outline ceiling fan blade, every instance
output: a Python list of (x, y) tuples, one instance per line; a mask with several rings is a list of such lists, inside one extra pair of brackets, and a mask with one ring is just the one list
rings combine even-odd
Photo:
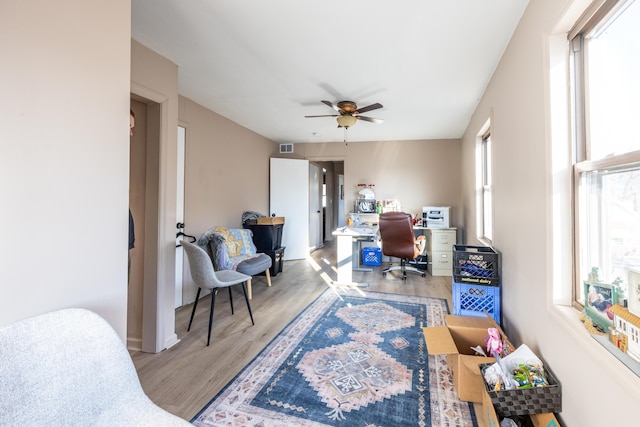
[(321, 102), (325, 104), (336, 111), (339, 112), (341, 111), (340, 108), (336, 105), (330, 102), (331, 101), (322, 100)]
[(362, 120), (379, 124), (383, 123), (385, 121), (382, 119), (374, 118), (363, 116), (356, 116), (358, 120), (359, 119)]
[(332, 114), (334, 115), (312, 115), (304, 116), (305, 118), (309, 118), (326, 117), (338, 117), (341, 115), (337, 114)]
[(377, 109), (382, 108), (384, 106), (379, 103), (375, 103), (368, 106), (362, 108), (358, 108), (357, 111), (358, 113), (362, 113)]

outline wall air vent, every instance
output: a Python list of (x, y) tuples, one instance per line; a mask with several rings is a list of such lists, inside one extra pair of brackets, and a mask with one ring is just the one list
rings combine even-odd
[(282, 153), (293, 153), (293, 143), (289, 143), (287, 144), (280, 144), (279, 147), (279, 152)]

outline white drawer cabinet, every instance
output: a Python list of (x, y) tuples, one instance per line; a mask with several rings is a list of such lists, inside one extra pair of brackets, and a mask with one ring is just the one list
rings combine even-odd
[(453, 269), (453, 247), (456, 243), (456, 228), (441, 229), (425, 229), (424, 233), (426, 241), (426, 249), (428, 264), (428, 272), (433, 276), (451, 276)]

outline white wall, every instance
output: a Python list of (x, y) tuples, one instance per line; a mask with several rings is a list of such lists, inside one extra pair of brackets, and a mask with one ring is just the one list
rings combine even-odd
[(2, 227), (0, 251), (0, 325), (35, 314), (65, 307), (82, 307), (92, 309), (107, 318), (124, 340), (126, 333), (128, 192), (129, 139), (128, 122), (130, 71), (130, 1), (94, 2), (63, 0), (52, 2), (22, 0), (0, 2), (0, 125), (0, 223)]
[[(567, 121), (566, 111), (551, 109), (551, 100), (568, 102), (567, 93), (561, 93), (566, 85), (553, 86), (555, 91), (550, 93), (552, 69), (555, 76), (566, 76), (566, 72), (558, 72), (557, 68), (566, 60), (566, 54), (550, 55), (552, 51), (566, 52), (566, 37), (562, 36), (588, 4), (586, 0), (532, 0), (474, 115), (464, 136), (462, 150), (462, 184), (468, 243), (475, 244), (475, 188), (474, 163), (476, 136), (488, 118), (492, 117), (495, 246), (502, 254), (502, 306), (506, 331), (515, 344), (526, 343), (543, 358), (561, 382), (563, 398), (562, 423), (569, 426), (629, 426), (638, 424), (637, 409), (640, 405), (640, 379), (593, 340), (579, 320), (579, 312), (571, 307), (553, 306), (553, 288), (558, 286), (570, 289), (571, 281), (566, 272), (571, 264), (569, 224), (568, 164), (564, 164), (564, 170), (552, 169), (550, 154), (559, 147), (566, 147), (568, 137), (555, 129)], [(552, 212), (565, 223), (562, 234), (552, 228)], [(555, 274), (554, 269), (561, 269), (563, 274)]]

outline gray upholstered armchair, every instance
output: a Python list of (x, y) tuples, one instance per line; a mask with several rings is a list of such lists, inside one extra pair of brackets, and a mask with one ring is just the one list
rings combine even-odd
[(144, 393), (131, 358), (121, 339), (107, 322), (95, 313), (82, 309), (64, 309), (22, 320), (0, 329), (0, 425), (5, 426), (186, 426), (192, 425), (157, 406)]
[[(257, 252), (253, 239), (252, 231), (247, 229), (228, 229), (225, 227), (217, 226), (209, 229), (202, 234), (196, 243), (204, 249), (209, 255), (214, 265), (215, 271), (230, 270), (235, 270), (243, 274), (251, 276), (264, 272), (266, 277), (268, 287), (271, 287), (271, 279), (269, 270), (272, 266), (272, 258), (266, 254)], [(247, 286), (248, 298), (252, 300), (252, 281), (248, 279)]]

